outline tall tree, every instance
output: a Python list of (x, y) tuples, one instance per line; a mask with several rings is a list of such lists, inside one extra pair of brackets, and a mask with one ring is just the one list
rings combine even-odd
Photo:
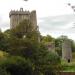
[(25, 34), (26, 37), (27, 33), (31, 32), (33, 28), (32, 29), (32, 25), (30, 21), (25, 19), (24, 21), (23, 19), (23, 21), (18, 24), (20, 25), (15, 26), (17, 27), (11, 30), (12, 34), (18, 37), (18, 38), (22, 38)]

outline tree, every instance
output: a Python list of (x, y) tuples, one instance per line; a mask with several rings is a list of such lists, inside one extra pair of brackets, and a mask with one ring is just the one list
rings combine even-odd
[(54, 38), (52, 36), (48, 35), (46, 36), (41, 36), (41, 40), (43, 43), (50, 42), (54, 41)]
[(55, 40), (55, 48), (59, 56), (62, 56), (62, 42), (66, 39), (68, 39), (68, 37), (64, 35), (62, 35), (56, 39)]
[[(33, 75), (33, 64), (30, 62), (30, 60), (28, 60), (22, 57), (19, 57), (19, 56), (11, 56), (5, 59), (5, 60), (3, 60), (0, 62), (0, 68), (2, 69), (0, 71), (1, 73), (0, 73), (1, 75), (9, 75), (10, 74), (10, 75)], [(6, 74), (6, 73), (9, 73), (9, 74)], [(1, 72), (2, 70), (3, 72)], [(4, 73), (3, 73), (4, 72)], [(1, 74), (2, 73), (2, 74)]]
[[(55, 41), (53, 40), (55, 39), (50, 36), (49, 35), (45, 37), (42, 37), (41, 42), (38, 42), (38, 38), (37, 38), (39, 34), (37, 30), (33, 30), (32, 27), (32, 26), (28, 20), (24, 20), (24, 21), (20, 23), (21, 24), (16, 27), (16, 28), (9, 31), (7, 31), (5, 32), (6, 36), (7, 37), (5, 37), (8, 42), (7, 41), (8, 46), (9, 44), (7, 52), (11, 55), (15, 57), (11, 57), (11, 56), (5, 60), (4, 59), (1, 65), (3, 66), (0, 67), (5, 67), (6, 71), (13, 75), (49, 75), (53, 74), (51, 75), (55, 74), (55, 73), (58, 69), (57, 67), (60, 62), (60, 59), (58, 55), (54, 54), (49, 52), (44, 43), (49, 42)], [(9, 37), (8, 35), (9, 33)], [(2, 65), (3, 63), (4, 65)], [(14, 68), (15, 66), (15, 70)], [(17, 69), (17, 73), (16, 71)], [(26, 71), (27, 69), (27, 73)], [(25, 36), (27, 37), (24, 37)]]
[(55, 40), (55, 44), (56, 50), (60, 57), (61, 55), (62, 57), (62, 42), (66, 39), (68, 39), (71, 43), (71, 47), (72, 51), (75, 51), (75, 44), (74, 40), (70, 39), (66, 36), (63, 35), (61, 36), (56, 39)]
[(3, 75), (10, 75), (10, 74), (6, 72), (6, 70), (0, 67), (0, 74)]
[(54, 71), (59, 69), (56, 68), (56, 65), (57, 67), (59, 60), (60, 62), (60, 58), (56, 55), (52, 54), (51, 55), (43, 43), (38, 43), (38, 42), (34, 40), (34, 42), (32, 39), (26, 38), (17, 38), (13, 36), (14, 37), (10, 38), (10, 47), (9, 51), (10, 49), (9, 53), (12, 55), (19, 56), (25, 57), (24, 58), (28, 59), (33, 63), (33, 67), (34, 71), (33, 70), (34, 75), (38, 74), (39, 72), (39, 75), (43, 74), (46, 75), (47, 75), (47, 70), (49, 73), (50, 74), (54, 74)]
[(55, 49), (59, 56), (62, 56), (62, 39), (61, 38), (57, 38), (56, 40), (55, 38)]
[(0, 50), (3, 50), (4, 51), (8, 49), (8, 47), (7, 38), (5, 34), (0, 31)]
[(61, 69), (60, 63), (61, 63), (60, 57), (56, 54), (54, 53), (48, 53), (46, 59), (45, 72), (44, 70), (45, 75), (58, 75), (57, 72), (59, 72)]
[(11, 33), (15, 36), (19, 38), (21, 38), (25, 35), (26, 37), (27, 33), (30, 33), (31, 32), (33, 28), (32, 29), (32, 25), (30, 21), (25, 19), (24, 21), (23, 19), (23, 21), (18, 24), (20, 25), (17, 25), (13, 30), (12, 28)]

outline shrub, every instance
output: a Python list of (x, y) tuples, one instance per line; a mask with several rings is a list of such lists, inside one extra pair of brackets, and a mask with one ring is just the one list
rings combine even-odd
[[(10, 75), (32, 75), (33, 70), (32, 67), (32, 63), (28, 60), (27, 60), (24, 58), (17, 56), (14, 56), (10, 57), (0, 62), (0, 67), (6, 70), (2, 70), (4, 71), (4, 73), (8, 72), (7, 73), (10, 73)], [(7, 75), (8, 75), (9, 74), (7, 74)], [(5, 75), (5, 74), (4, 74), (4, 75)]]

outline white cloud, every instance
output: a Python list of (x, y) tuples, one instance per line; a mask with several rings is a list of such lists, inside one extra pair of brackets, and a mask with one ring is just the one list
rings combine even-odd
[[(73, 14), (73, 10), (66, 4), (70, 2), (73, 4), (75, 4), (75, 0), (30, 0), (27, 2), (22, 1), (24, 0), (0, 0), (0, 29), (1, 27), (4, 31), (6, 28), (9, 28), (9, 23), (10, 25), (9, 20), (9, 13), (11, 9), (14, 10), (14, 9), (17, 10), (18, 8), (18, 11), (20, 7), (23, 7), (25, 11), (26, 10), (30, 10), (30, 11), (35, 9), (37, 12), (38, 23), (41, 33), (45, 35), (46, 34), (50, 34), (56, 37), (62, 34), (65, 34), (71, 37), (71, 35), (74, 40), (74, 37), (75, 29), (73, 23), (75, 19), (74, 15)], [(65, 15), (66, 14), (68, 15)], [(72, 15), (69, 15), (70, 14)]]
[(75, 34), (75, 29), (74, 24), (75, 18), (73, 14), (68, 14), (70, 15), (65, 15), (55, 16), (51, 17), (53, 16), (46, 17), (39, 19), (42, 21), (39, 22), (40, 32), (44, 35), (50, 34), (51, 35), (55, 37), (57, 37), (61, 35), (66, 35), (70, 38), (75, 40), (74, 36)]
[(68, 14), (70, 15), (66, 15), (54, 16), (45, 17), (40, 19), (41, 22), (39, 22), (39, 26), (42, 27), (43, 26), (44, 27), (51, 28), (55, 28), (59, 29), (57, 28), (63, 29), (67, 28), (72, 27), (72, 23), (74, 23), (75, 18), (73, 14)]

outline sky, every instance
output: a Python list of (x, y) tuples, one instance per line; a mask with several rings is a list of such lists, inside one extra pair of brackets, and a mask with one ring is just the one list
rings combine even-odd
[(75, 0), (30, 0), (26, 1), (20, 0), (0, 0), (0, 27), (3, 31), (9, 28), (10, 28), (10, 21), (9, 14), (10, 10), (19, 10), (21, 7), (25, 10), (30, 10), (28, 11), (36, 10), (37, 14), (37, 23), (39, 27), (39, 29), (42, 35), (48, 35), (48, 34), (56, 38), (57, 37), (59, 37), (61, 35), (66, 35), (71, 39), (75, 40), (75, 14), (71, 8), (72, 7), (68, 6), (68, 3), (71, 3), (71, 5), (75, 5)]

